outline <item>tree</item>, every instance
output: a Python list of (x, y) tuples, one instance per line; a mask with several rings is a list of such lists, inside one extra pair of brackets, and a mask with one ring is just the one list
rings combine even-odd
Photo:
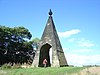
[(38, 43), (40, 42), (40, 39), (38, 38), (33, 38), (32, 41), (29, 42), (32, 43), (34, 49), (37, 50), (38, 47)]
[(31, 50), (29, 54), (31, 63), (32, 63), (33, 59), (34, 59), (35, 53), (38, 48), (38, 43), (39, 45), (40, 39), (38, 38), (34, 38), (29, 42), (32, 46), (33, 48), (32, 52)]
[[(16, 27), (12, 28), (3, 26), (0, 25), (0, 62), (1, 60), (0, 64), (8, 63), (9, 62), (14, 63), (14, 62), (18, 63), (16, 62), (21, 62), (21, 63), (25, 61), (24, 58), (25, 60), (24, 56), (28, 56), (27, 55), (28, 50), (33, 50), (32, 45), (28, 44), (30, 43), (25, 44), (25, 42), (28, 42), (24, 40), (27, 39), (31, 39), (32, 36), (28, 29), (27, 29), (23, 27)], [(19, 59), (16, 59), (17, 58)]]

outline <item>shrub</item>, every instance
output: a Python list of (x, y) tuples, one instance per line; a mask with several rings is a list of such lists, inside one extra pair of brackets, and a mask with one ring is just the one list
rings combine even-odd
[(1, 66), (1, 69), (11, 69), (12, 68), (11, 64), (5, 64)]
[(14, 64), (12, 67), (11, 64), (7, 63), (9, 64), (5, 64), (1, 66), (1, 69), (17, 69), (22, 68), (21, 65), (22, 64)]
[(17, 69), (21, 68), (21, 64), (17, 63), (18, 64), (14, 64), (12, 67), (13, 69)]

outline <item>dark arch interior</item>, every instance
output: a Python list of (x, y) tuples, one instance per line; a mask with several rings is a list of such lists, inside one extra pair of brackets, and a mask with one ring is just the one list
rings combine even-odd
[(47, 61), (47, 65), (45, 66), (50, 67), (51, 66), (50, 61), (49, 50), (50, 52), (51, 44), (50, 46), (47, 42), (47, 44), (43, 45), (40, 50), (39, 65), (39, 67), (43, 67), (44, 65), (43, 64), (43, 60), (46, 59)]

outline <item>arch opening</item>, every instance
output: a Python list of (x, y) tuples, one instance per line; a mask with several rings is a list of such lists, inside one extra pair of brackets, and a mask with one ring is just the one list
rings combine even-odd
[(47, 64), (46, 67), (50, 67), (51, 66), (50, 59), (50, 52), (49, 54), (51, 46), (51, 45), (47, 43), (41, 47), (40, 52), (39, 61), (39, 65), (37, 66), (42, 67), (44, 67), (43, 62), (44, 58), (45, 59), (47, 60)]

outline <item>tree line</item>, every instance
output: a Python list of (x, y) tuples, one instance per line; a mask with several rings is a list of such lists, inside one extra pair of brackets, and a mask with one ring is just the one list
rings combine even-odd
[(0, 25), (0, 65), (2, 65), (6, 63), (11, 63), (13, 66), (14, 62), (15, 64), (20, 63), (20, 64), (27, 63), (32, 63), (33, 57), (34, 59), (35, 52), (37, 48), (38, 45), (36, 44), (40, 41), (38, 40), (40, 39), (36, 38), (31, 41), (26, 41), (26, 39), (29, 40), (31, 39), (32, 35), (29, 31), (29, 30), (24, 27), (13, 27), (13, 28)]

